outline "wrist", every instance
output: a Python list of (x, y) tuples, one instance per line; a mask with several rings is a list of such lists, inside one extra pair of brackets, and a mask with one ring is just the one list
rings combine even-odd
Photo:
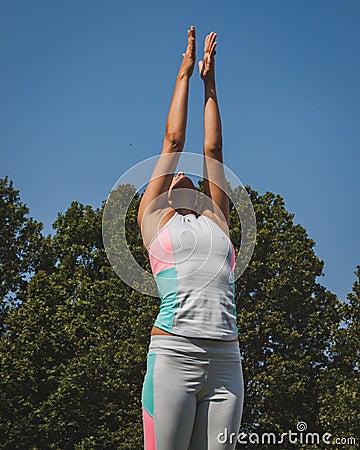
[(191, 76), (190, 74), (185, 71), (184, 71), (180, 69), (180, 70), (177, 77), (178, 80), (189, 81), (189, 80)]
[(205, 78), (204, 80), (203, 78), (205, 88), (215, 88), (215, 79), (213, 78)]

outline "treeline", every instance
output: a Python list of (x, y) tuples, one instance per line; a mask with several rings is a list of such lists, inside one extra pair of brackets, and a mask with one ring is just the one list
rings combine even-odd
[[(139, 450), (143, 448), (141, 408), (141, 390), (145, 369), (150, 330), (158, 311), (160, 301), (135, 291), (122, 282), (108, 262), (102, 239), (102, 208), (96, 209), (74, 201), (65, 213), (57, 215), (52, 236), (42, 235), (42, 224), (29, 217), (29, 212), (10, 180), (5, 177), (0, 182), (0, 449), (110, 449)], [(283, 197), (269, 192), (262, 195), (248, 187), (247, 191), (254, 206), (257, 224), (257, 242), (251, 262), (236, 284), (236, 295), (239, 335), (246, 390), (241, 432), (247, 433), (248, 445), (238, 444), (237, 448), (269, 449), (274, 448), (357, 448), (356, 444), (341, 445), (320, 443), (312, 446), (299, 442), (283, 447), (256, 441), (255, 434), (274, 433), (280, 438), (281, 433), (296, 432), (299, 422), (306, 422), (307, 432), (332, 435), (332, 439), (359, 437), (360, 412), (359, 403), (359, 331), (360, 265), (356, 271), (356, 281), (347, 302), (342, 302), (317, 281), (323, 270), (323, 263), (315, 254), (313, 241), (302, 226), (293, 222), (294, 215), (285, 210)], [(126, 232), (132, 252), (140, 264), (149, 270), (148, 258), (142, 246), (136, 215), (139, 198), (137, 194), (126, 215)], [(240, 248), (241, 228), (236, 211), (231, 209), (231, 236), (235, 246)]]

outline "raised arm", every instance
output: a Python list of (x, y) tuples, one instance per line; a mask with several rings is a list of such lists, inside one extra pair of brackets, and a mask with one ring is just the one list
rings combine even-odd
[[(138, 221), (140, 228), (145, 211), (150, 214), (157, 209), (163, 209), (167, 204), (163, 201), (154, 201), (160, 196), (168, 191), (174, 175), (180, 155), (184, 147), (186, 130), (188, 103), (189, 80), (193, 72), (196, 58), (195, 29), (192, 25), (188, 31), (188, 42), (186, 51), (183, 55), (183, 59), (177, 76), (173, 95), (168, 114), (162, 151), (140, 203), (138, 214)], [(160, 198), (164, 199), (164, 195)]]
[(204, 186), (205, 195), (208, 197), (205, 208), (213, 214), (217, 216), (219, 220), (224, 221), (228, 224), (229, 218), (229, 202), (227, 194), (226, 182), (223, 168), (221, 119), (218, 104), (215, 82), (215, 58), (217, 42), (215, 40), (217, 36), (216, 32), (211, 32), (205, 40), (203, 61), (199, 61), (199, 69), (200, 75), (204, 82), (205, 99), (204, 114)]

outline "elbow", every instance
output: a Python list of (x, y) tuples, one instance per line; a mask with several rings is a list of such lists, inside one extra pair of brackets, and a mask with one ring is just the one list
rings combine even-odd
[(204, 149), (205, 153), (214, 156), (223, 154), (222, 153), (222, 144), (220, 143), (205, 143), (204, 145)]
[(178, 136), (174, 134), (167, 134), (165, 135), (164, 144), (165, 146), (172, 151), (176, 152), (177, 151), (182, 151), (183, 147), (184, 147), (185, 139)]

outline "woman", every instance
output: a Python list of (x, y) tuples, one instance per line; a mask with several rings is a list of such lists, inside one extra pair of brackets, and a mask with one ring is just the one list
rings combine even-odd
[(179, 157), (184, 146), (187, 116), (189, 81), (195, 66), (195, 30), (193, 26), (188, 31), (188, 43), (178, 75), (168, 115), (162, 152), (140, 203), (138, 217), (144, 243), (149, 253), (152, 270), (157, 284), (161, 301), (160, 311), (152, 330), (142, 397), (145, 450), (197, 450), (234, 449), (242, 415), (243, 393), (243, 379), (237, 333), (233, 283), (234, 250), (229, 237), (229, 204), (222, 162), (222, 145), (221, 124), (215, 87), (214, 59), (217, 33), (211, 32), (205, 40), (203, 61), (199, 61), (199, 70), (205, 90), (204, 127), (204, 192), (207, 198), (200, 213), (196, 212), (196, 189), (190, 178), (183, 173), (173, 177)]

